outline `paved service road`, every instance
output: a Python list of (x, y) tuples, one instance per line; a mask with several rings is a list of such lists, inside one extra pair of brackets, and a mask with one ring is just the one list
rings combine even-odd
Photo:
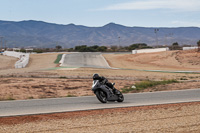
[(59, 112), (78, 111), (83, 110), (100, 109), (107, 108), (128, 107), (133, 106), (154, 105), (159, 104), (176, 103), (187, 102), (200, 101), (200, 89), (193, 89), (189, 90), (171, 91), (161, 92), (139, 93), (132, 94), (128, 94), (124, 95), (126, 100), (122, 103), (112, 102), (108, 102), (107, 104), (103, 104), (99, 102), (95, 96), (78, 97), (66, 98), (40, 99), (30, 100), (2, 101), (0, 103), (0, 117), (7, 116), (26, 115), (33, 114), (52, 113)]
[(76, 53), (66, 54), (64, 60), (62, 64), (62, 66), (71, 67), (86, 67), (103, 68), (110, 68), (110, 67), (105, 59), (102, 55), (101, 53), (97, 52), (83, 52), (81, 53)]

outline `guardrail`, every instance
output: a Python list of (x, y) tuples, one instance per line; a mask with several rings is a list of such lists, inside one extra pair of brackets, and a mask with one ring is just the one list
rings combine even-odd
[(17, 58), (19, 58), (19, 59), (15, 64), (15, 68), (23, 68), (27, 66), (29, 62), (29, 56), (30, 54), (18, 52), (12, 51), (5, 51), (3, 54), (3, 55), (10, 56)]

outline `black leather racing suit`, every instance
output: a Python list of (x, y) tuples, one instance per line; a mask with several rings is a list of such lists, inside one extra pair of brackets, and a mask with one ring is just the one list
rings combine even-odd
[(114, 92), (115, 94), (116, 90), (112, 83), (108, 81), (109, 80), (102, 76), (97, 77), (99, 78), (95, 78), (95, 80), (99, 80), (101, 83), (106, 85), (113, 90), (113, 94)]

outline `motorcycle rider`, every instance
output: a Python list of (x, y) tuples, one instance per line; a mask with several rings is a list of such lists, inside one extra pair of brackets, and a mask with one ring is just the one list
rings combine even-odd
[(112, 83), (108, 81), (109, 80), (102, 76), (99, 76), (96, 72), (93, 76), (93, 80), (99, 80), (101, 83), (106, 85), (113, 90), (113, 93), (117, 92), (116, 91), (116, 90)]

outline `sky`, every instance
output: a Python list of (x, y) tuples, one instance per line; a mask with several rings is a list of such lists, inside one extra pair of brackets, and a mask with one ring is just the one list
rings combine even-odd
[(91, 27), (97, 27), (105, 25), (111, 22), (131, 27), (135, 26), (146, 27), (189, 27), (191, 26), (196, 27), (200, 27), (200, 0), (0, 0), (0, 20), (13, 21), (34, 20), (67, 25), (71, 23), (78, 25), (83, 25)]

